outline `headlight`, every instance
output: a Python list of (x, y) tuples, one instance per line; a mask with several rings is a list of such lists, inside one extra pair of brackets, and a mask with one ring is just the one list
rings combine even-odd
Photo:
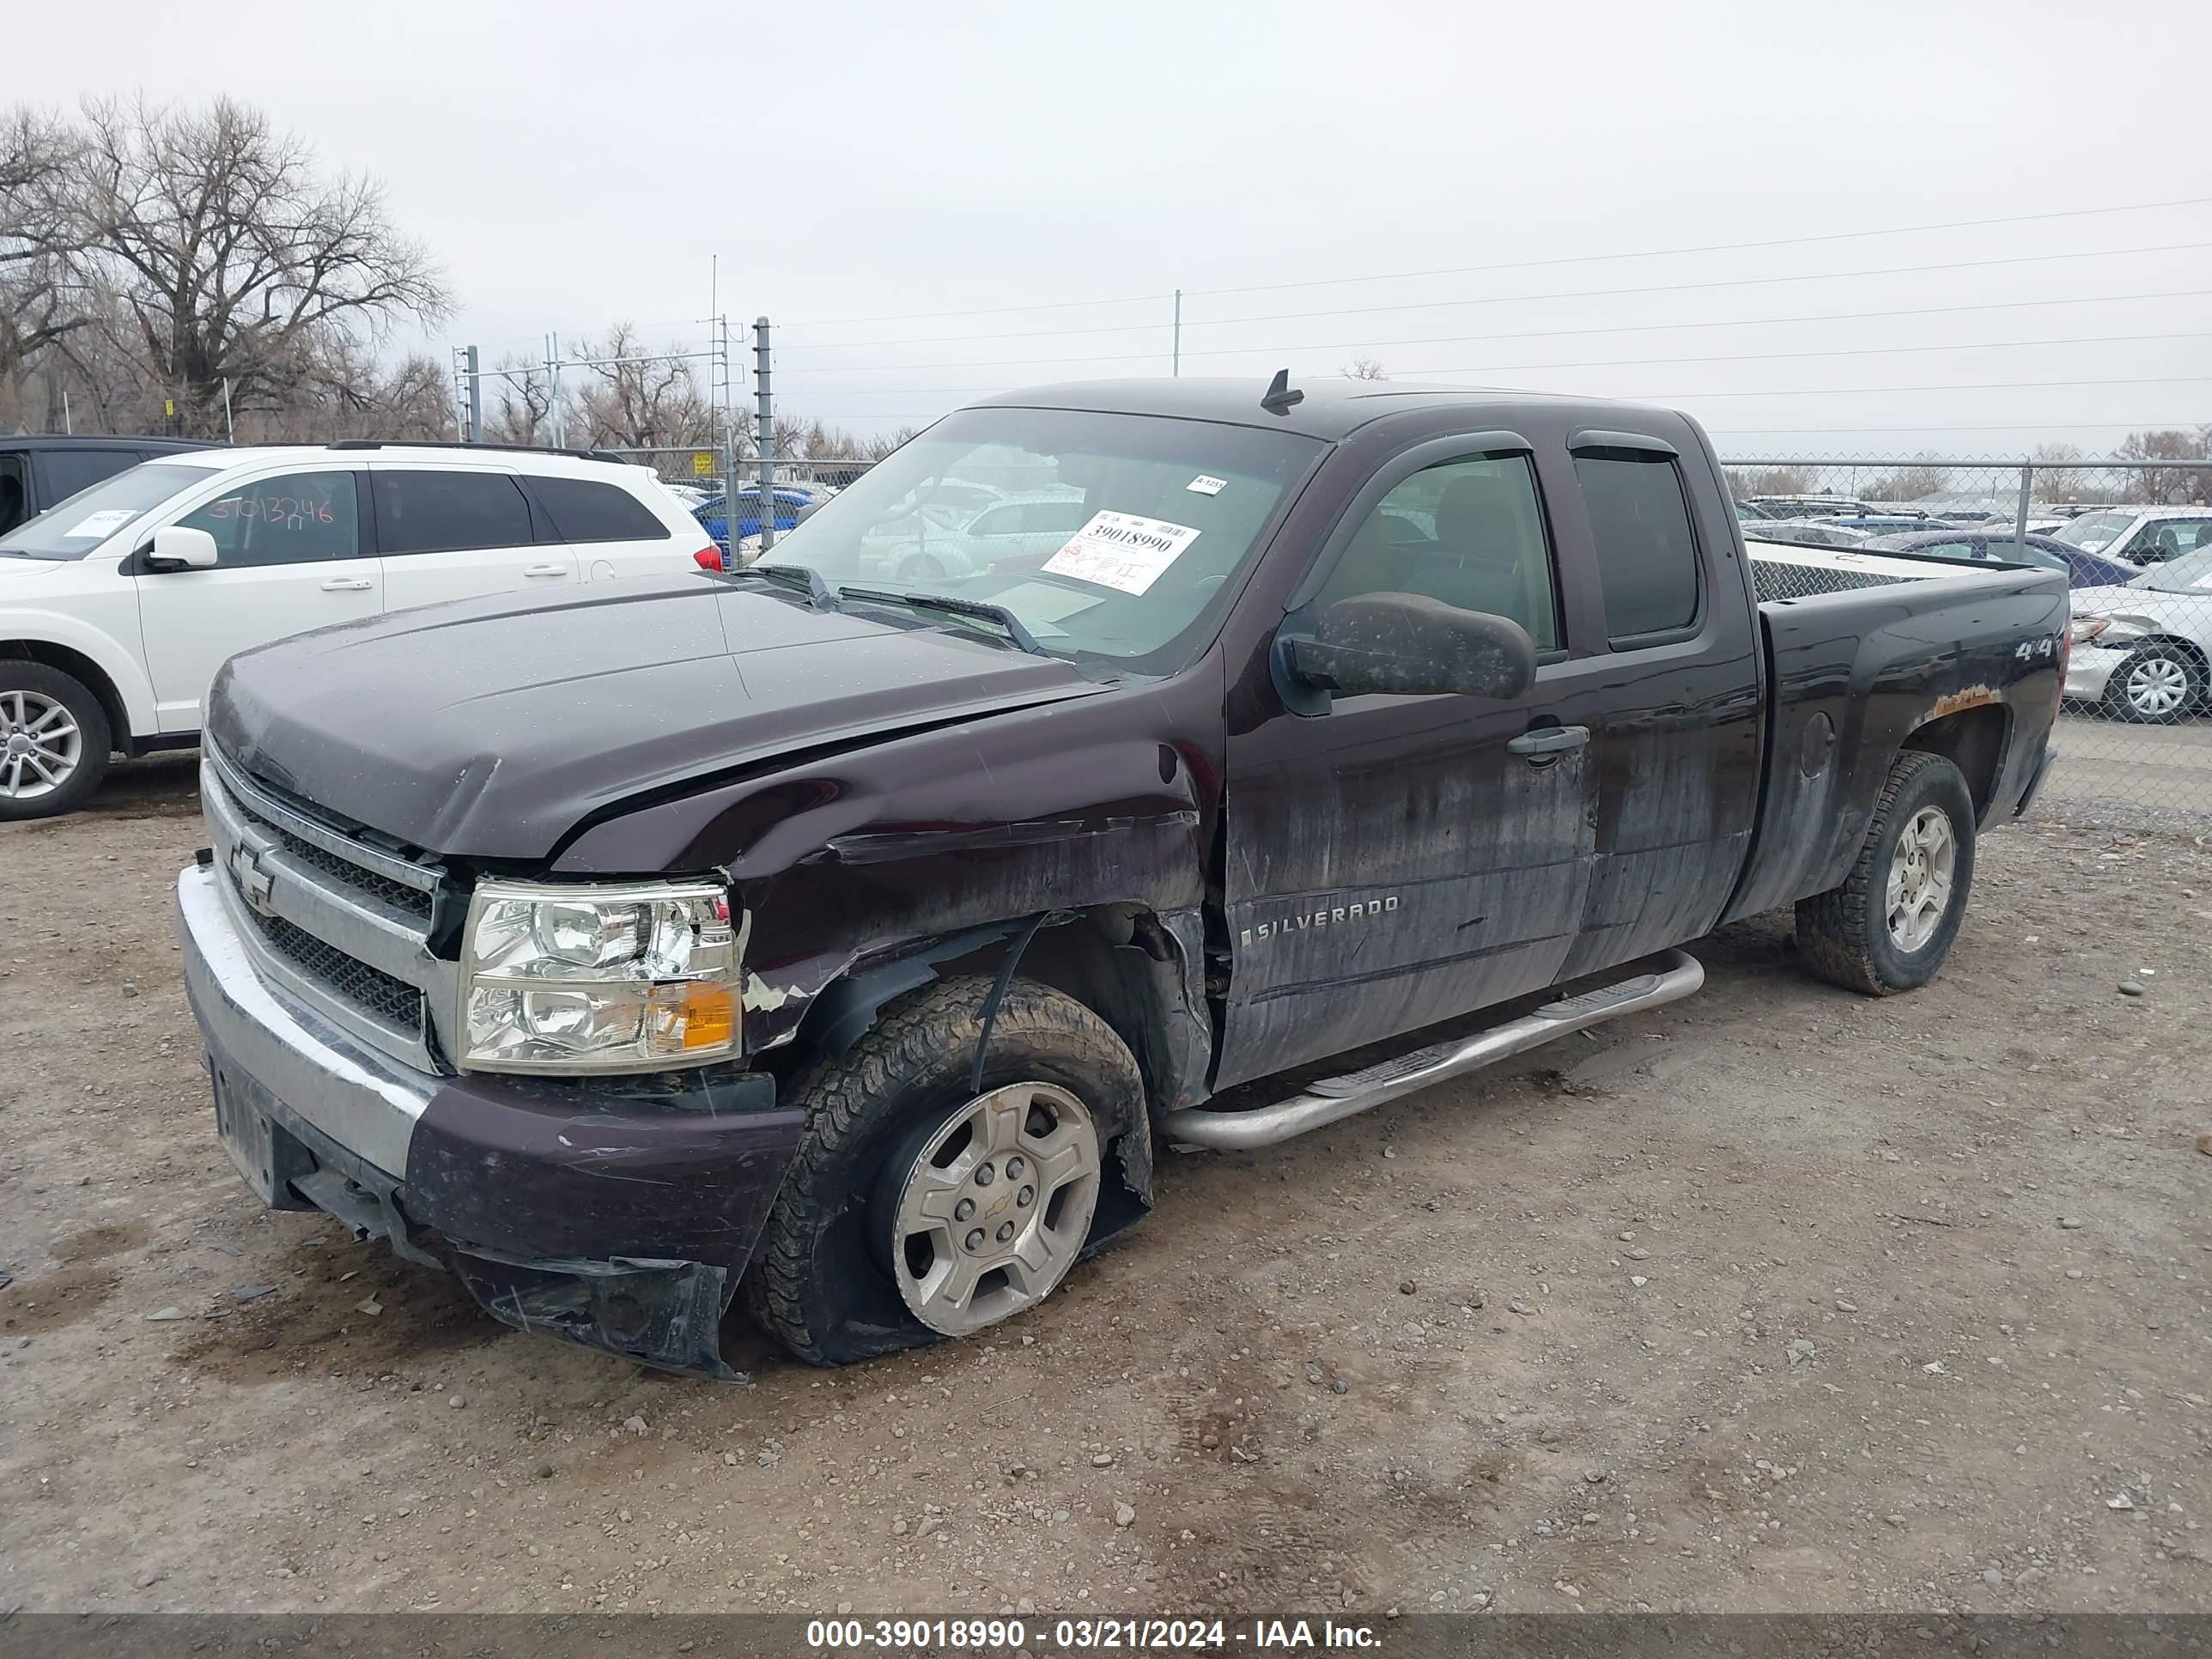
[(2124, 648), (2141, 641), (2146, 635), (2140, 625), (2129, 619), (2108, 617), (2075, 617), (2069, 625), (2069, 638), (2072, 644), (2089, 644), (2108, 648)]
[(731, 1054), (737, 1047), (740, 966), (726, 889), (713, 882), (612, 885), (483, 882), (473, 895), (463, 942), (459, 1023), (463, 1070), (577, 1073), (651, 1071), (698, 1063)]

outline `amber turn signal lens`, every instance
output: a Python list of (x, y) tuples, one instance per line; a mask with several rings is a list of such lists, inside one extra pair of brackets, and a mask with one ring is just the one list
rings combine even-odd
[(683, 1047), (686, 1050), (723, 1048), (732, 1042), (735, 1027), (735, 1002), (728, 988), (715, 984), (694, 983), (684, 988)]

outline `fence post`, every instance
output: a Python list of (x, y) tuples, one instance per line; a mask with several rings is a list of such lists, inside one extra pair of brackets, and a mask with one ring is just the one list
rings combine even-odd
[(2027, 526), (2031, 501), (2033, 466), (2033, 462), (2023, 462), (2021, 470), (2014, 537), (2017, 562), (2025, 562)]
[(1182, 290), (1178, 289), (1175, 291), (1171, 354), (1171, 376), (1179, 378), (1182, 299)]
[[(770, 323), (764, 315), (757, 318), (755, 326), (757, 362), (757, 435), (760, 485), (761, 550), (763, 556), (775, 545), (774, 506), (771, 490), (775, 457), (771, 377)], [(733, 544), (736, 538), (738, 504), (733, 472), (728, 523)]]

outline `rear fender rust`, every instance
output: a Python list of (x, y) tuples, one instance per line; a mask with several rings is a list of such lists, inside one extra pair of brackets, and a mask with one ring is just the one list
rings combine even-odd
[(2004, 700), (2002, 693), (1994, 687), (1979, 684), (1966, 687), (1937, 699), (1930, 707), (1920, 723), (1923, 726), (1966, 709), (2000, 703)]

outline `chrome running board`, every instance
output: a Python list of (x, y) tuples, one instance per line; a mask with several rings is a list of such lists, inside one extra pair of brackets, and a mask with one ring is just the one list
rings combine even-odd
[(1661, 955), (1656, 969), (1552, 1003), (1470, 1038), (1454, 1039), (1383, 1061), (1355, 1073), (1313, 1083), (1304, 1093), (1271, 1106), (1243, 1111), (1182, 1110), (1167, 1115), (1162, 1126), (1170, 1139), (1221, 1151), (1244, 1151), (1271, 1146), (1610, 1019), (1686, 998), (1701, 987), (1705, 970), (1696, 959), (1677, 949)]

